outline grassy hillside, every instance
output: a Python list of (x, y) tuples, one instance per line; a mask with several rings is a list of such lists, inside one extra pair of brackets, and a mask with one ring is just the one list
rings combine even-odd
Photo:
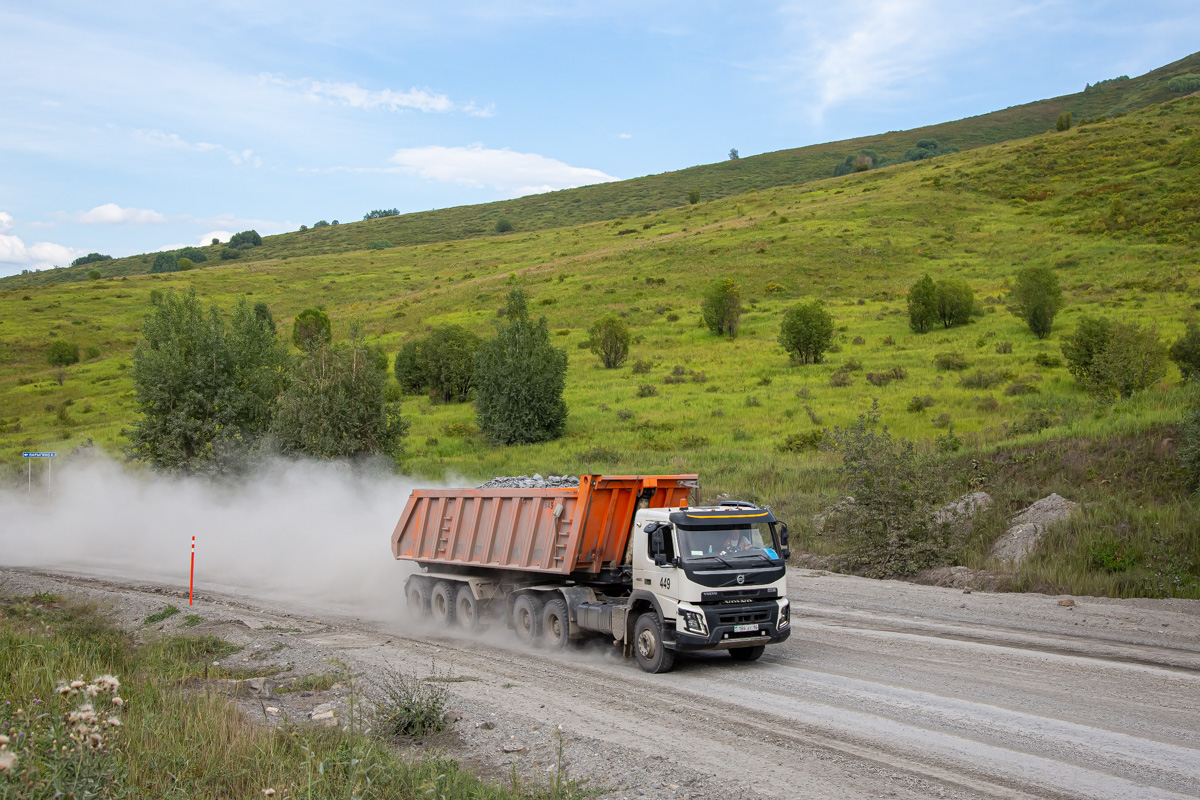
[[(520, 473), (699, 471), (707, 496), (723, 491), (773, 504), (798, 527), (835, 488), (833, 453), (779, 451), (789, 435), (849, 423), (877, 398), (885, 421), (899, 434), (931, 443), (953, 431), (967, 446), (1017, 454), (1019, 464), (1057, 452), (1057, 443), (1169, 437), (1186, 401), (1173, 366), (1162, 384), (1115, 405), (1098, 401), (1079, 387), (1063, 367), (1040, 366), (1035, 357), (1058, 355), (1062, 338), (1084, 313), (1155, 322), (1162, 337), (1173, 341), (1200, 304), (1200, 97), (1188, 97), (1103, 122), (920, 162), (565, 228), (372, 251), (278, 258), (162, 276), (144, 275), (0, 292), (0, 453), (11, 476), (23, 468), (20, 449), (70, 451), (89, 440), (115, 453), (132, 414), (129, 358), (152, 291), (190, 287), (227, 308), (240, 297), (267, 302), (284, 329), (305, 306), (323, 305), (341, 336), (354, 321), (390, 353), (440, 322), (460, 323), (487, 335), (510, 285), (524, 286), (568, 353), (568, 433), (558, 441), (536, 446), (496, 448), (472, 433), (473, 409), (413, 396), (403, 403), (412, 426), (403, 470), (458, 481)], [(1004, 503), (1015, 503), (1058, 481), (1078, 497), (1119, 498), (1133, 514), (1143, 491), (1155, 505), (1120, 523), (1155, 532), (1194, 530), (1197, 508), (1179, 499), (1166, 447), (1147, 451), (1143, 478), (1122, 482), (1119, 468), (1057, 470), (1053, 479), (1011, 477)], [(904, 293), (921, 274), (967, 278), (987, 312), (968, 326), (918, 335), (908, 330)], [(1011, 275), (1030, 263), (1054, 266), (1069, 301), (1048, 340), (1038, 340), (1004, 306)], [(839, 326), (837, 345), (824, 365), (792, 367), (776, 340), (782, 310), (813, 296), (824, 299)], [(739, 280), (748, 306), (737, 340), (719, 340), (699, 325), (698, 304), (706, 283), (720, 275)], [(608, 371), (583, 347), (589, 323), (610, 310), (623, 314), (636, 337), (629, 364)], [(45, 348), (57, 337), (100, 349), (97, 356), (60, 373), (45, 365)], [(962, 372), (936, 370), (933, 356), (944, 351), (963, 355), (970, 365)], [(831, 386), (830, 375), (853, 358), (862, 364), (848, 387)], [(866, 377), (895, 367), (906, 377), (875, 386)], [(912, 397), (932, 398), (925, 412), (908, 411)]]
[[(685, 204), (689, 193), (697, 190), (705, 201), (830, 177), (838, 162), (867, 148), (886, 161), (897, 160), (919, 140), (927, 137), (963, 150), (1039, 134), (1052, 129), (1059, 114), (1069, 109), (1077, 120), (1132, 110), (1173, 99), (1165, 85), (1175, 75), (1200, 72), (1200, 57), (1198, 53), (1138, 77), (1102, 84), (1088, 91), (1025, 104), (966, 119), (913, 129), (792, 149), (624, 181), (525, 197), (513, 200), (430, 211), (267, 237), (262, 246), (246, 253), (242, 258), (256, 261), (332, 254), (365, 249), (374, 242), (402, 246), (490, 236), (501, 216), (511, 221), (518, 233), (558, 228), (663, 210)], [(104, 277), (148, 273), (155, 254), (147, 254), (111, 261), (0, 279), (0, 288), (14, 288), (85, 279), (88, 271), (98, 269)], [(207, 247), (208, 267), (219, 263), (220, 247)]]

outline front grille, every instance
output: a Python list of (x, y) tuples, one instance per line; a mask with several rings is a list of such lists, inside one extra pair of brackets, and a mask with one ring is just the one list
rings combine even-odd
[(718, 624), (723, 625), (732, 625), (770, 622), (772, 615), (771, 609), (761, 609), (735, 609), (721, 612), (717, 614)]

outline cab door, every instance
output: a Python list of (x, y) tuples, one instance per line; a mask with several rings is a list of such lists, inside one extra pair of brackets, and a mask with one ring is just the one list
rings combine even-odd
[(635, 540), (634, 557), (634, 589), (649, 591), (658, 597), (660, 606), (665, 617), (674, 618), (677, 610), (682, 570), (675, 566), (678, 552), (673, 529), (668, 523), (651, 521), (646, 523)]

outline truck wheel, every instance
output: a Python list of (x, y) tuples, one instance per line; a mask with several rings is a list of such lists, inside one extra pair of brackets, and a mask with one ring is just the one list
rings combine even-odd
[(533, 645), (540, 641), (542, 637), (542, 603), (541, 599), (532, 594), (526, 593), (519, 596), (515, 602), (513, 610), (513, 623), (515, 632), (518, 639), (522, 644)]
[(459, 587), (455, 602), (456, 616), (460, 624), (465, 630), (472, 631), (478, 630), (480, 626), (477, 601), (469, 584), (464, 584)]
[(456, 587), (448, 581), (439, 581), (433, 588), (430, 600), (431, 617), (435, 623), (448, 628), (454, 627), (456, 620)]
[(674, 666), (675, 652), (664, 647), (661, 622), (657, 613), (650, 611), (642, 614), (635, 623), (634, 638), (634, 651), (637, 662), (643, 671), (650, 673), (668, 673)]
[(758, 660), (763, 654), (765, 650), (765, 645), (757, 645), (755, 646), (733, 648), (728, 651), (731, 657), (734, 661), (749, 662)]
[(426, 580), (411, 580), (408, 585), (407, 592), (407, 600), (409, 612), (415, 619), (423, 621), (428, 617), (430, 609), (430, 590)]
[(569, 611), (566, 602), (562, 599), (554, 599), (546, 602), (543, 613), (542, 622), (545, 642), (550, 649), (564, 649), (569, 642), (570, 632)]

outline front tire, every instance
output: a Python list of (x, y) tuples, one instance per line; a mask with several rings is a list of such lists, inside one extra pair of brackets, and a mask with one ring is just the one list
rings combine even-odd
[(563, 649), (567, 646), (570, 636), (570, 629), (569, 612), (566, 602), (562, 599), (553, 599), (546, 603), (543, 611), (542, 622), (544, 641), (549, 648), (556, 650)]
[(409, 581), (406, 593), (408, 608), (411, 615), (418, 621), (426, 621), (430, 612), (430, 590), (427, 582), (423, 579), (415, 579)]
[(729, 650), (729, 655), (733, 660), (741, 662), (751, 662), (756, 661), (762, 656), (766, 649), (764, 645), (753, 646), (734, 648)]
[(516, 635), (520, 642), (528, 646), (536, 645), (542, 637), (542, 619), (543, 603), (541, 599), (532, 594), (523, 594), (514, 602), (513, 615), (513, 624)]
[(636, 660), (643, 671), (654, 674), (669, 672), (674, 666), (675, 652), (664, 647), (661, 622), (657, 613), (650, 611), (642, 614), (636, 622), (634, 632), (634, 652)]
[(430, 600), (431, 618), (436, 624), (449, 628), (454, 627), (456, 622), (456, 587), (448, 581), (439, 581), (433, 588)]

